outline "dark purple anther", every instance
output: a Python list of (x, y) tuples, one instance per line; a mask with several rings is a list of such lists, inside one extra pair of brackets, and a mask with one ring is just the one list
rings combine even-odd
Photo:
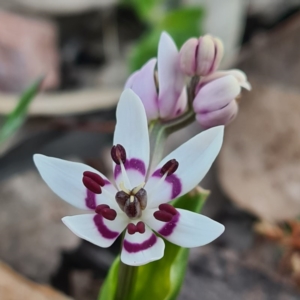
[(100, 214), (101, 212), (101, 214), (103, 217), (104, 218), (112, 221), (115, 220), (116, 216), (117, 216), (117, 212), (115, 210), (108, 208), (102, 208)]
[(83, 183), (86, 188), (90, 191), (96, 194), (101, 194), (102, 190), (99, 184), (92, 179), (92, 178), (85, 176), (84, 176), (82, 180)]
[(171, 174), (175, 173), (175, 172), (177, 169), (179, 165), (180, 164), (176, 161), (178, 160), (173, 159), (171, 160), (170, 160), (166, 163), (165, 164), (161, 169), (160, 172), (161, 175), (165, 175), (167, 172), (167, 176), (171, 175)]
[(105, 184), (105, 180), (98, 174), (90, 171), (86, 171), (83, 173), (83, 177), (82, 181), (85, 187), (90, 191), (96, 194), (101, 194), (102, 191), (101, 186), (104, 186)]
[(111, 208), (109, 206), (105, 204), (100, 204), (102, 205), (98, 205), (95, 210), (95, 211), (97, 214), (101, 214), (102, 209), (107, 208)]
[(159, 205), (159, 210), (167, 212), (173, 215), (173, 216), (177, 214), (177, 210), (171, 205), (166, 203), (162, 204)]
[(114, 162), (118, 165), (120, 165), (121, 161), (124, 165), (126, 161), (126, 152), (123, 146), (119, 144), (118, 144), (114, 146), (113, 146), (111, 150), (111, 156)]
[(127, 230), (130, 235), (132, 235), (136, 233), (137, 232), (137, 228), (136, 228), (135, 224), (131, 223), (129, 223), (127, 227)]
[(105, 181), (99, 174), (89, 171), (85, 171), (83, 174), (84, 177), (87, 177), (91, 179), (99, 185), (103, 187), (105, 185)]
[(154, 211), (153, 216), (158, 220), (164, 222), (170, 222), (172, 220), (173, 216), (172, 214), (165, 211), (162, 211), (160, 210), (155, 212)]
[(127, 227), (128, 233), (131, 235), (136, 234), (134, 233), (138, 232), (142, 234), (145, 233), (145, 224), (143, 222), (139, 221), (136, 225), (132, 223), (129, 223)]
[(137, 223), (136, 228), (137, 232), (141, 233), (141, 234), (145, 233), (145, 224), (144, 223), (140, 221), (140, 222)]

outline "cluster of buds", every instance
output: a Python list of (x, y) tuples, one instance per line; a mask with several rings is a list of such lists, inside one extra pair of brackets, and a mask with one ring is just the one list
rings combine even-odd
[(246, 76), (241, 70), (217, 71), (224, 54), (224, 48), (222, 43), (219, 39), (209, 35), (206, 35), (198, 39), (192, 38), (186, 41), (180, 50), (179, 61), (181, 71), (187, 76), (191, 77), (198, 76), (199, 80), (194, 92), (196, 97), (193, 100), (193, 107), (196, 114), (196, 119), (204, 128), (208, 128), (219, 125), (225, 125), (234, 119), (238, 111), (238, 105), (236, 99), (241, 94), (241, 86), (249, 90), (251, 89)]
[[(226, 125), (236, 117), (238, 110), (238, 104), (236, 100), (240, 94), (242, 87), (248, 90), (252, 89), (246, 77), (246, 74), (239, 70), (217, 71), (224, 54), (224, 47), (221, 40), (210, 35), (202, 36), (198, 38), (192, 38), (186, 41), (178, 52), (174, 42), (168, 34), (164, 32), (161, 36), (158, 48), (158, 58), (150, 60), (139, 70), (134, 73), (128, 80), (125, 86), (131, 88), (141, 99), (145, 107), (147, 115), (149, 121), (159, 118), (162, 120), (170, 120), (178, 117), (186, 111), (188, 102), (192, 104), (196, 119), (204, 129), (220, 125)], [(190, 78), (190, 85), (186, 86), (186, 77)], [(192, 89), (191, 93), (187, 93), (187, 89)], [(154, 70), (157, 64), (157, 72)]]

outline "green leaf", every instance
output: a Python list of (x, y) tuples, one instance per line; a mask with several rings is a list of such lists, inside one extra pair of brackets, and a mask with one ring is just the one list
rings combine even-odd
[(115, 260), (110, 268), (108, 275), (105, 280), (105, 281), (102, 286), (100, 296), (99, 294), (98, 300), (114, 300), (117, 288), (118, 278), (118, 273), (120, 262), (120, 257), (118, 256)]
[[(175, 300), (180, 290), (184, 277), (189, 253), (189, 249), (179, 247), (165, 240), (166, 247), (164, 256), (162, 259), (137, 268), (137, 271), (135, 283), (131, 291), (130, 300), (151, 300), (155, 299), (164, 300)], [(172, 204), (178, 208), (186, 209), (195, 212), (200, 212), (209, 192), (198, 188), (189, 193), (173, 201)], [(114, 300), (116, 293), (118, 277), (118, 270), (120, 263), (119, 256), (115, 261), (103, 285), (99, 299), (100, 300)]]
[(13, 111), (8, 115), (1, 129), (0, 130), (0, 144), (10, 137), (23, 123), (25, 120), (27, 112), (28, 107), (31, 102), (37, 93), (38, 91), (43, 78), (42, 78), (38, 80), (23, 93), (17, 105)]
[(138, 0), (122, 0), (123, 4), (128, 5), (129, 5), (134, 9), (138, 16), (142, 21), (145, 21), (151, 24), (153, 24), (163, 17), (164, 13), (165, 4), (165, 0), (142, 0), (144, 1)]
[(183, 8), (176, 10), (174, 10), (166, 14), (154, 27), (144, 34), (140, 40), (135, 46), (132, 51), (130, 58), (130, 68), (132, 72), (138, 69), (146, 62), (151, 58), (157, 56), (157, 46), (159, 41), (160, 35), (162, 31), (167, 31), (171, 35), (175, 42), (178, 48), (189, 38), (193, 36), (201, 36), (201, 22), (203, 18), (203, 10), (199, 7), (194, 8), (190, 7), (191, 8)]

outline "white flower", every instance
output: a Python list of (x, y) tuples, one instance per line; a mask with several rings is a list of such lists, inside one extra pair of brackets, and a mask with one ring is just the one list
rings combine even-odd
[(132, 90), (128, 89), (122, 93), (117, 109), (117, 122), (114, 137), (114, 146), (112, 150), (113, 167), (115, 183), (110, 182), (105, 176), (96, 170), (84, 164), (66, 161), (38, 154), (34, 155), (34, 161), (43, 179), (54, 192), (64, 200), (79, 208), (92, 211), (92, 213), (65, 217), (61, 220), (78, 236), (100, 247), (109, 247), (125, 229), (126, 231), (122, 248), (121, 259), (125, 264), (139, 266), (161, 258), (164, 253), (164, 240), (157, 235), (152, 230), (171, 242), (177, 245), (190, 248), (204, 245), (216, 239), (224, 230), (224, 226), (202, 215), (181, 209), (177, 209), (166, 203), (173, 199), (185, 194), (194, 188), (203, 178), (218, 154), (222, 144), (223, 134), (223, 126), (213, 128), (199, 134), (175, 150), (161, 161), (152, 174), (147, 174), (150, 156), (148, 128), (146, 115), (142, 102)]

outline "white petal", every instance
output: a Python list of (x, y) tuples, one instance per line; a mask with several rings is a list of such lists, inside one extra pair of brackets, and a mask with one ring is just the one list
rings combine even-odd
[[(125, 89), (122, 94), (116, 111), (117, 122), (114, 137), (114, 145), (120, 144), (125, 148), (128, 162), (124, 165), (127, 170), (131, 170), (128, 174), (132, 186), (134, 187), (140, 184), (144, 181), (149, 162), (149, 139), (147, 119), (144, 107), (139, 97), (130, 89)], [(118, 185), (122, 180), (122, 176), (120, 176), (119, 166), (118, 165), (115, 171), (115, 164), (113, 165), (116, 181)]]
[[(148, 207), (152, 208), (185, 194), (194, 188), (203, 178), (207, 173), (219, 152), (222, 144), (224, 131), (224, 126), (219, 126), (207, 130), (197, 135), (182, 145), (162, 160), (149, 179), (145, 187), (148, 193)], [(160, 174), (160, 170), (170, 159), (176, 159), (179, 164), (177, 171), (173, 174), (167, 177), (163, 183), (156, 187), (161, 176)]]
[(178, 214), (173, 217), (173, 220), (167, 223), (156, 220), (153, 216), (153, 211), (149, 210), (144, 214), (144, 218), (145, 223), (165, 238), (171, 242), (182, 247), (191, 248), (205, 245), (211, 242), (221, 235), (225, 229), (223, 225), (205, 216), (196, 213), (181, 209), (177, 209)]
[[(34, 160), (35, 164), (42, 178), (52, 190), (56, 194), (61, 198), (72, 205), (81, 209), (87, 209), (94, 210), (98, 204), (107, 204), (119, 211), (119, 208), (114, 198), (117, 191), (116, 189), (103, 174), (87, 165), (81, 164), (83, 163), (72, 162), (39, 154), (34, 154)], [(84, 171), (90, 171), (99, 174), (106, 182), (105, 186), (102, 189), (102, 194), (95, 194), (87, 190), (82, 181)]]
[(128, 265), (137, 266), (143, 265), (153, 261), (163, 258), (165, 245), (162, 239), (158, 237), (146, 226), (146, 230), (144, 234), (137, 233), (130, 235), (127, 231), (123, 242), (123, 246), (121, 255), (121, 259), (123, 263)]
[(150, 59), (141, 69), (133, 74), (127, 81), (126, 86), (132, 89), (140, 98), (144, 105), (146, 112), (148, 120), (152, 120), (157, 119), (159, 115), (158, 112), (158, 97), (157, 92), (154, 75), (156, 62), (156, 59)]
[(184, 76), (179, 67), (179, 53), (175, 44), (171, 37), (164, 31), (161, 35), (158, 48), (158, 69), (159, 91), (159, 98), (158, 103), (161, 117), (167, 119), (171, 118), (176, 116), (176, 107), (182, 107), (182, 104), (178, 104), (178, 101), (182, 101), (185, 99), (180, 96), (184, 87)]
[(117, 215), (116, 219), (112, 221), (104, 219), (101, 215), (95, 214), (88, 214), (64, 217), (62, 220), (65, 225), (75, 234), (81, 238), (90, 242), (98, 246), (105, 248), (111, 246), (113, 243), (126, 227), (128, 218), (125, 217), (124, 212)]

